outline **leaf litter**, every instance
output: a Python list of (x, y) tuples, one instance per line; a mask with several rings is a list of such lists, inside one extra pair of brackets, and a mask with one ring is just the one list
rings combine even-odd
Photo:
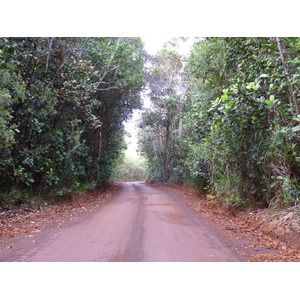
[(202, 194), (197, 190), (193, 188), (175, 184), (157, 184), (160, 188), (164, 188), (182, 197), (190, 207), (200, 215), (211, 221), (216, 227), (226, 242), (249, 262), (300, 262), (300, 210), (293, 208), (289, 210), (276, 208), (243, 211), (236, 209), (229, 208), (222, 204), (221, 201), (212, 195)]
[(17, 254), (10, 255), (7, 251), (24, 248), (26, 243), (24, 240), (30, 240), (31, 243), (35, 243), (36, 234), (39, 234), (49, 229), (60, 228), (66, 223), (75, 221), (84, 215), (97, 209), (112, 197), (110, 196), (118, 190), (118, 185), (111, 183), (103, 187), (73, 195), (64, 201), (62, 202), (47, 206), (25, 209), (17, 208), (9, 210), (0, 211), (0, 261), (9, 256), (8, 261), (14, 260), (13, 257)]

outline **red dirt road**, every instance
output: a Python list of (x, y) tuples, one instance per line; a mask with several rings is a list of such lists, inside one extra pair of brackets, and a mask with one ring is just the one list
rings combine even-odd
[(69, 227), (64, 228), (48, 238), (47, 242), (35, 246), (32, 252), (23, 256), (23, 261), (37, 261), (44, 262), (48, 261), (67, 262), (76, 262), (80, 261), (91, 262), (103, 262), (107, 261), (122, 262), (168, 262), (177, 262), (240, 261), (244, 261), (241, 257), (226, 245), (213, 226), (207, 220), (203, 219), (187, 206), (179, 196), (161, 189), (137, 182), (121, 183), (121, 188), (117, 195), (95, 213), (88, 215)]

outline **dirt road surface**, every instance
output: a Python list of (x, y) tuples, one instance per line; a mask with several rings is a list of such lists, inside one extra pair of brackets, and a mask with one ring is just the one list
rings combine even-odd
[(47, 239), (41, 242), (36, 241), (34, 247), (27, 253), (22, 255), (22, 261), (57, 262), (109, 262), (197, 262), (244, 261), (237, 253), (227, 245), (210, 222), (196, 214), (179, 196), (165, 190), (142, 183), (136, 182), (121, 183), (121, 187), (116, 195), (111, 200), (96, 211), (83, 217), (70, 225), (48, 235)]

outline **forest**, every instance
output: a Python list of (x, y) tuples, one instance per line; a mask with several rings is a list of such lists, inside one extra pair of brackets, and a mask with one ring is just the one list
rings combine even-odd
[[(16, 205), (36, 205), (81, 190), (91, 189), (116, 178), (124, 180), (120, 167), (126, 146), (124, 138), (124, 121), (130, 119), (133, 111), (143, 107), (142, 91), (148, 89), (152, 107), (143, 109), (138, 127), (138, 137), (139, 151), (146, 161), (147, 181), (185, 184), (219, 196), (226, 205), (237, 208), (246, 207), (295, 206), (300, 201), (300, 109), (298, 99), (300, 95), (300, 37), (223, 37), (197, 38), (190, 53), (186, 56), (179, 53), (177, 43), (185, 38), (172, 39), (155, 55), (146, 54), (141, 38), (112, 37), (92, 38), (0, 38), (0, 206), (9, 207)], [(129, 179), (136, 180), (145, 173), (143, 168), (125, 160), (125, 169), (136, 169), (136, 175)]]
[(274, 205), (289, 206), (297, 205), (300, 199), (300, 155), (299, 124), (300, 120), (298, 99), (300, 95), (299, 89), (300, 77), (300, 38), (290, 38), (258, 37), (260, 38), (227, 37), (199, 39), (194, 45), (191, 54), (186, 58), (180, 56), (176, 50), (176, 43), (170, 43), (163, 48), (153, 60), (152, 66), (148, 73), (151, 98), (154, 109), (145, 111), (140, 126), (140, 134), (139, 141), (141, 150), (148, 160), (150, 179), (184, 183), (217, 194), (230, 207), (266, 207)]
[(0, 38), (0, 176), (1, 206), (22, 205), (33, 205), (80, 190), (90, 189), (109, 181), (117, 160), (125, 147), (123, 122), (129, 118), (133, 110), (141, 107), (140, 92), (145, 83), (143, 74), (144, 56), (141, 39), (137, 38)]

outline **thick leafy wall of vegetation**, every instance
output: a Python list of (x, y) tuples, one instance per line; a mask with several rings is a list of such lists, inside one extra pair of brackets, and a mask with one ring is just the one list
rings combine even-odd
[(0, 38), (0, 196), (1, 205), (7, 204), (7, 199), (19, 204), (25, 201), (21, 191), (43, 194), (51, 192), (51, 195), (60, 195), (89, 186), (103, 183), (110, 179), (115, 162), (125, 146), (123, 122), (130, 117), (132, 110), (141, 106), (140, 91), (144, 84), (143, 70), (144, 64), (144, 54), (142, 50), (142, 41), (138, 38)]
[[(230, 206), (249, 206), (278, 204), (287, 206), (300, 203), (300, 141), (299, 137), (300, 127), (300, 113), (298, 101), (300, 94), (300, 38), (265, 38), (209, 38), (200, 40), (195, 43), (192, 51), (186, 62), (180, 58), (185, 65), (182, 77), (185, 84), (178, 81), (171, 85), (173, 75), (169, 67), (170, 62), (157, 65), (153, 64), (149, 74), (168, 74), (163, 83), (165, 93), (156, 94), (155, 86), (151, 88), (154, 111), (145, 113), (141, 122), (140, 147), (148, 159), (152, 179), (183, 182), (216, 192), (222, 196)], [(169, 51), (160, 52), (156, 59), (169, 60), (172, 52), (173, 65), (171, 69), (175, 71), (176, 67), (174, 48), (168, 47)]]

